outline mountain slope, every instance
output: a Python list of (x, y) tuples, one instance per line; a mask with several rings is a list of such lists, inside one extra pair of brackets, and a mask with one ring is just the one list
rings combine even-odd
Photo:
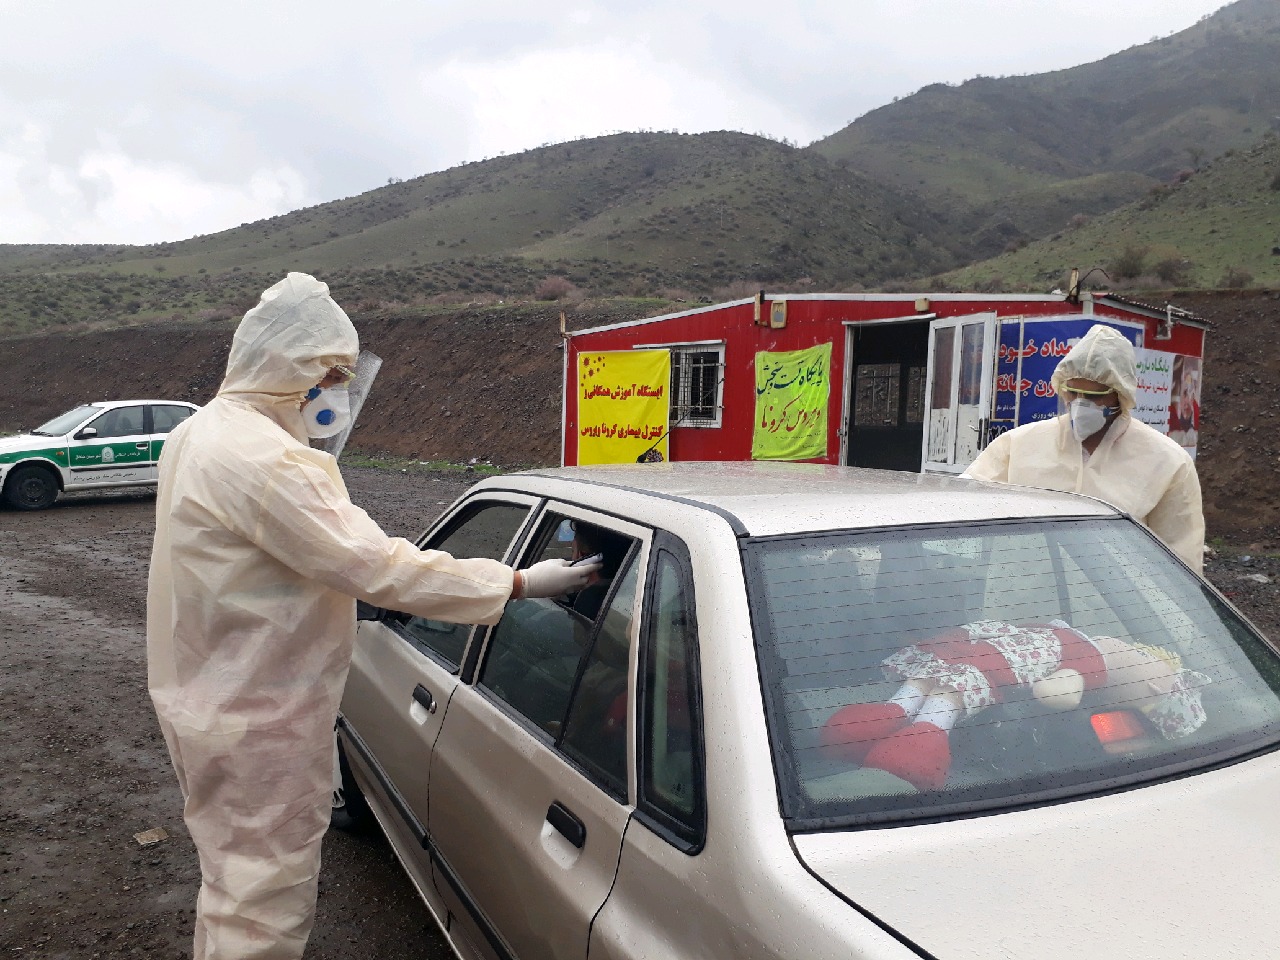
[[(1182, 182), (1153, 188), (1143, 199), (1004, 255), (944, 275), (935, 282), (954, 289), (1046, 289), (1061, 285), (1070, 265), (1086, 271), (1096, 266), (1106, 271), (1111, 283), (1192, 287), (1280, 285), (1280, 137), (1269, 135), (1251, 149), (1231, 152)], [(1100, 276), (1095, 285), (1106, 285)]]
[(622, 134), (556, 145), (455, 168), (208, 236), (142, 248), (67, 248), (61, 257), (44, 247), (0, 255), (0, 269), (12, 271), (78, 270), (188, 275), (241, 269), (268, 274), (299, 267), (315, 271), (387, 268), (412, 271), (426, 286), (446, 287), (458, 277), (442, 266), (461, 261), (488, 269), (517, 274), (560, 269), (607, 290), (643, 278), (653, 283), (712, 285), (744, 280), (775, 282), (811, 277), (825, 285), (870, 282), (927, 271), (959, 262), (945, 240), (924, 239), (942, 233), (929, 215), (898, 194), (820, 156), (756, 136), (723, 132), (704, 134)]
[[(994, 234), (985, 247), (1011, 233), (1033, 237), (1063, 226), (1074, 214), (1093, 214), (1138, 197), (1148, 188), (1227, 150), (1250, 145), (1269, 129), (1280, 109), (1280, 4), (1273, 0), (1239, 0), (1187, 30), (1075, 68), (1031, 76), (1000, 78), (979, 77), (957, 86), (934, 84), (904, 99), (871, 112), (809, 149), (887, 184), (918, 193), (929, 205), (953, 206), (974, 231)], [(1014, 230), (992, 231), (1003, 218)]]

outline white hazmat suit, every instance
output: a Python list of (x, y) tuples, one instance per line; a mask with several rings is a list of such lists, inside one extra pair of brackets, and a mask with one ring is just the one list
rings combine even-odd
[(1072, 433), (1068, 415), (1019, 427), (993, 440), (965, 472), (967, 477), (1086, 494), (1107, 501), (1141, 521), (1197, 573), (1203, 568), (1204, 528), (1200, 486), (1193, 459), (1177, 443), (1130, 415), (1136, 403), (1137, 371), (1133, 347), (1123, 335), (1109, 327), (1095, 324), (1063, 358), (1051, 378), (1054, 389), (1059, 393), (1068, 379), (1089, 379), (1113, 388), (1120, 399), (1121, 414), (1111, 423), (1091, 456)]
[(196, 960), (282, 960), (301, 957), (313, 921), (322, 838), (329, 821), (335, 720), (349, 664), (355, 625), (355, 598), (419, 615), (465, 623), (493, 623), (513, 590), (512, 568), (488, 559), (462, 560), (387, 536), (348, 497), (333, 456), (309, 447), (299, 406), (305, 395), (336, 364), (354, 364), (358, 350), (357, 331), (320, 281), (296, 272), (266, 291), (237, 328), (219, 395), (170, 434), (160, 461), (156, 532), (149, 577), (147, 630), (150, 691), (185, 799), (184, 816), (200, 855), (202, 883), (197, 905)]

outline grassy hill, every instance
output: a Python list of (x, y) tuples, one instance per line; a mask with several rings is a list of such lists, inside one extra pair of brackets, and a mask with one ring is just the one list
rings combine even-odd
[(1280, 119), (1280, 3), (1275, 0), (1239, 0), (1188, 30), (1080, 67), (1035, 76), (975, 79), (958, 86), (936, 84), (868, 115), (807, 149), (741, 133), (632, 133), (568, 142), (461, 166), (213, 234), (143, 247), (112, 245), (0, 245), (0, 337), (56, 326), (92, 328), (154, 322), (201, 323), (239, 316), (263, 288), (289, 269), (319, 275), (357, 315), (564, 296), (728, 299), (757, 289), (860, 289), (941, 276), (946, 284), (1040, 288), (1060, 285), (1066, 267), (1102, 265), (1127, 284), (1155, 272), (1164, 286), (1280, 281), (1271, 249), (1280, 239), (1271, 217), (1276, 158), (1270, 130)]
[(973, 232), (977, 255), (999, 252), (1007, 244), (1063, 228), (1074, 215), (1093, 215), (1142, 196), (1148, 189), (1227, 151), (1249, 146), (1271, 128), (1280, 112), (1280, 4), (1272, 0), (1239, 0), (1187, 30), (1075, 68), (1031, 76), (998, 78), (979, 77), (956, 86), (937, 84), (869, 113), (810, 149), (903, 191), (912, 191), (931, 207), (947, 209)]
[(624, 293), (668, 287), (712, 288), (739, 282), (778, 284), (808, 278), (827, 287), (913, 275), (961, 262), (957, 252), (931, 237), (943, 234), (931, 216), (901, 196), (817, 155), (756, 136), (725, 132), (696, 135), (623, 134), (556, 145), (459, 167), (208, 236), (145, 247), (9, 247), (0, 252), (0, 275), (12, 278), (58, 273), (146, 277), (151, 281), (184, 278), (198, 290), (200, 277), (228, 277), (238, 272), (272, 276), (293, 268), (328, 275), (373, 271), (393, 274), (391, 295), (427, 296), (449, 290), (527, 297), (548, 273), (559, 273), (597, 293)]
[(1009, 253), (944, 275), (934, 282), (954, 289), (1047, 289), (1062, 284), (1066, 268), (1077, 265), (1084, 271), (1100, 266), (1110, 279), (1095, 275), (1095, 286), (1208, 288), (1254, 286), (1280, 286), (1280, 137), (1268, 136), (1248, 150), (1233, 151), (1182, 181), (1155, 187), (1140, 200)]

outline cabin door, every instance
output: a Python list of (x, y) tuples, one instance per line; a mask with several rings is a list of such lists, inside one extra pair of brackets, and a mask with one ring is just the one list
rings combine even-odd
[(960, 473), (976, 458), (982, 447), (991, 410), (997, 316), (993, 312), (969, 316), (932, 320), (929, 325), (926, 407), (922, 447), (923, 470), (936, 472)]
[(927, 320), (881, 323), (866, 322), (849, 325), (847, 443), (844, 463), (854, 466), (919, 472), (921, 468), (921, 450), (924, 422), (924, 404), (929, 325)]

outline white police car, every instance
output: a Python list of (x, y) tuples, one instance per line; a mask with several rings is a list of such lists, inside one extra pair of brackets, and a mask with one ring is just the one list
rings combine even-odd
[(97, 402), (76, 407), (27, 433), (0, 438), (0, 491), (5, 502), (16, 509), (31, 510), (50, 507), (60, 492), (113, 487), (154, 486), (158, 480), (156, 464), (168, 433), (198, 409), (196, 405), (179, 401), (137, 400)]

